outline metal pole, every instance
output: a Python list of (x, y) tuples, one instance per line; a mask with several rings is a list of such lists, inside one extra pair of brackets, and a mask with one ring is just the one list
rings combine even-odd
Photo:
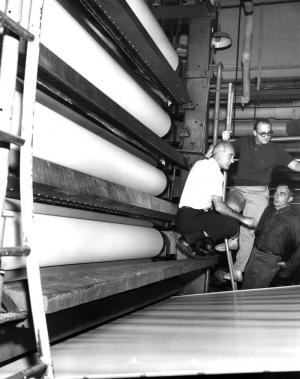
[[(272, 140), (274, 142), (287, 142), (296, 141), (300, 141), (300, 136), (288, 136), (284, 137), (273, 137)], [(299, 132), (300, 134), (300, 131)]]
[[(229, 83), (228, 94), (227, 115), (226, 126), (226, 130), (231, 130), (233, 103), (234, 92), (232, 89), (232, 83)], [(228, 240), (229, 239), (225, 238), (225, 244), (227, 260), (229, 268), (230, 278), (232, 289), (233, 290), (237, 290), (237, 286), (235, 280), (234, 281), (233, 264), (231, 252), (228, 245)], [(225, 170), (223, 174), (224, 176), (223, 196), (223, 200), (225, 201), (226, 195), (227, 177), (227, 173)]]
[[(11, 129), (13, 102), (15, 92), (17, 68), (18, 64), (19, 39), (10, 34), (4, 34), (2, 41), (2, 53), (0, 67), (0, 127), (2, 132), (9, 133)], [(1, 169), (0, 174), (0, 215), (1, 219), (0, 224), (0, 247), (2, 247), (5, 223), (5, 220), (2, 215), (5, 203), (8, 176), (9, 162), (9, 143), (1, 141), (0, 150), (0, 165)], [(11, 17), (16, 19), (16, 21), (20, 21), (21, 15), (21, 9), (20, 2), (12, 1), (13, 0), (7, 2), (7, 12)], [(0, 259), (0, 304), (1, 306), (3, 284), (4, 280), (4, 272), (1, 268), (1, 257)]]
[[(29, 24), (29, 30), (35, 37), (33, 41), (28, 42), (27, 47), (24, 78), (24, 84), (22, 110), (21, 135), (25, 142), (20, 151), (20, 192), (22, 223), (23, 247), (33, 247), (34, 234), (33, 227), (34, 220), (33, 209), (33, 194), (32, 175), (33, 153), (33, 139), (34, 109), (36, 94), (37, 75), (38, 69), (40, 37), (44, 0), (36, 0), (32, 3)], [(37, 348), (41, 361), (47, 365), (47, 369), (44, 375), (47, 379), (53, 379), (54, 376), (46, 318), (44, 307), (38, 256), (36, 249), (32, 249), (30, 254), (26, 259), (27, 275), (32, 317)]]
[(217, 78), (216, 92), (215, 105), (214, 121), (213, 138), (213, 145), (217, 145), (218, 135), (219, 115), (220, 103), (221, 82), (222, 70), (222, 64), (218, 63)]

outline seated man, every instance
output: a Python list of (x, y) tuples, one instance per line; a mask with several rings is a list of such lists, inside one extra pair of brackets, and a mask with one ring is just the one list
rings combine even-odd
[(212, 158), (197, 161), (192, 168), (186, 181), (180, 201), (176, 222), (177, 230), (184, 235), (178, 240), (178, 248), (183, 252), (192, 255), (192, 247), (199, 245), (199, 241), (209, 237), (215, 243), (225, 238), (235, 237), (228, 240), (230, 249), (237, 248), (237, 236), (240, 222), (249, 227), (255, 227), (255, 219), (244, 216), (228, 207), (223, 200), (223, 183), (224, 179), (220, 169), (227, 170), (233, 162), (234, 154), (234, 150), (231, 144), (227, 142), (221, 142), (215, 146), (212, 154)]
[[(274, 206), (270, 205), (264, 211), (255, 231), (255, 239), (254, 246), (251, 253), (250, 258), (245, 270), (245, 274), (242, 289), (259, 288), (268, 287), (279, 270), (282, 269), (281, 276), (289, 276), (292, 272), (300, 263), (300, 215), (290, 207), (290, 203), (293, 199), (293, 192), (289, 186), (285, 184), (281, 184), (276, 189), (274, 196)], [(284, 262), (285, 248), (292, 243), (296, 248), (287, 261), (288, 262)]]

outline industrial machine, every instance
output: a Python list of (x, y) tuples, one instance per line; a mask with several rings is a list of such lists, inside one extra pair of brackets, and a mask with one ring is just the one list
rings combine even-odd
[[(300, 346), (295, 329), (299, 326), (298, 286), (255, 291), (237, 291), (209, 293), (209, 273), (219, 262), (219, 254), (209, 255), (200, 259), (188, 259), (176, 250), (177, 233), (174, 226), (179, 197), (190, 167), (197, 160), (203, 158), (209, 144), (216, 142), (228, 123), (228, 89), (233, 87), (230, 123), (233, 129), (233, 138), (251, 133), (253, 120), (260, 116), (273, 118), (274, 140), (285, 144), (285, 149), (298, 158), (299, 150), (299, 117), (300, 79), (298, 18), (300, 5), (293, 1), (229, 1), (59, 0), (2, 0), (0, 4), (1, 40), (0, 95), (1, 226), (0, 335), (0, 379), (19, 371), (18, 377), (45, 377), (54, 378), (169, 376), (275, 371), (296, 372), (300, 365), (294, 361)], [(281, 169), (274, 172), (273, 185), (287, 177), (297, 185), (300, 175)], [(273, 352), (268, 348), (281, 339), (286, 341), (281, 350), (281, 360), (273, 362)], [(255, 351), (262, 330), (266, 330), (257, 357)], [(259, 325), (255, 312), (260, 308), (264, 320)], [(225, 346), (231, 342), (235, 348), (230, 355)], [(270, 337), (270, 321), (278, 330)], [(247, 355), (255, 357), (257, 365), (251, 365)]]

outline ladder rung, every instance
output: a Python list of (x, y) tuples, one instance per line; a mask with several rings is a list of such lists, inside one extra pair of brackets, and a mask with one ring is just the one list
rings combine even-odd
[(0, 247), (0, 257), (17, 256), (28, 256), (31, 250), (29, 247)]
[(2, 26), (7, 28), (19, 36), (23, 38), (28, 41), (30, 41), (34, 40), (34, 35), (20, 25), (15, 21), (13, 20), (3, 12), (1, 10), (0, 13), (0, 23)]
[(20, 146), (24, 145), (25, 141), (25, 140), (19, 137), (14, 135), (0, 130), (0, 140), (6, 142), (11, 143), (15, 145)]
[(26, 312), (7, 312), (3, 313), (0, 313), (0, 325), (6, 324), (9, 323), (22, 321), (26, 319), (28, 315), (27, 314)]
[(48, 366), (44, 363), (40, 361), (40, 362), (33, 366), (8, 377), (5, 379), (20, 379), (36, 377), (40, 377), (46, 371), (47, 367)]

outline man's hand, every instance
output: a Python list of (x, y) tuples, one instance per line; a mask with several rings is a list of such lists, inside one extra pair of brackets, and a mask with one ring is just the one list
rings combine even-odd
[(242, 221), (241, 221), (242, 223), (250, 228), (255, 228), (256, 226), (256, 220), (254, 218), (250, 217), (243, 217)]
[(222, 133), (222, 140), (226, 142), (228, 142), (230, 139), (231, 133), (232, 132), (228, 130), (224, 130)]
[(278, 262), (277, 265), (280, 269), (285, 269), (286, 267), (286, 262), (282, 261), (280, 262)]

